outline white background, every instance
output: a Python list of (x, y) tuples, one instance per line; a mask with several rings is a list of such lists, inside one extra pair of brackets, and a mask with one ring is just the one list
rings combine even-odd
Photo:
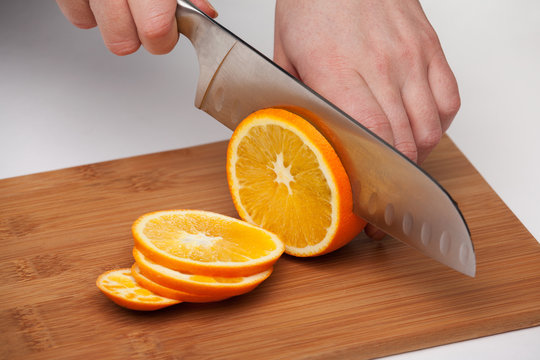
[[(230, 131), (193, 106), (198, 67), (195, 54), (185, 37), (170, 55), (152, 57), (143, 50), (126, 57), (117, 57), (107, 52), (97, 30), (78, 30), (64, 19), (53, 1), (29, 0), (0, 2), (0, 178), (5, 178), (228, 139)], [(424, 0), (422, 4), (440, 39), (459, 83), (463, 105), (449, 132), (451, 138), (535, 237), (540, 240), (540, 221), (538, 213), (540, 176), (540, 1), (508, 1), (452, 1)], [(529, 329), (393, 356), (392, 359), (540, 359), (540, 327)], [(221, 23), (268, 56), (272, 55), (273, 33), (273, 0), (213, 0)]]

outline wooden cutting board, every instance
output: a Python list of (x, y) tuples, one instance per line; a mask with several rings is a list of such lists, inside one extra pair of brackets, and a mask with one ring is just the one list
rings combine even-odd
[(220, 302), (207, 304), (181, 304), (151, 313), (130, 311), (117, 306), (100, 293), (95, 284), (96, 277), (105, 270), (132, 266), (130, 225), (140, 214), (155, 210), (177, 208), (202, 209), (237, 216), (228, 192), (225, 170), (225, 142), (2, 180), (0, 186), (0, 359), (54, 359), (75, 358), (106, 359), (314, 359), (373, 358), (533, 326), (540, 325), (540, 246), (448, 138), (444, 139), (425, 164), (425, 168), (447, 189), (459, 204), (470, 226), (477, 256), (477, 278), (470, 278), (439, 264), (395, 240), (371, 241), (362, 235), (340, 250), (319, 258), (301, 259), (284, 256), (279, 260), (271, 277), (251, 293)]

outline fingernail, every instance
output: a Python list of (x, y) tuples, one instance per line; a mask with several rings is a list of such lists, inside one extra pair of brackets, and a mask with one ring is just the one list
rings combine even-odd
[(218, 12), (217, 11), (212, 5), (210, 2), (206, 1), (207, 5), (210, 9), (212, 12), (213, 13), (208, 15), (213, 18), (214, 18), (218, 16)]

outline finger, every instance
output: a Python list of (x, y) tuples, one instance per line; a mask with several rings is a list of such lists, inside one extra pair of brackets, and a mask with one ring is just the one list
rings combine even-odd
[(418, 154), (417, 162), (421, 163), (439, 142), (442, 135), (442, 129), (437, 106), (434, 100), (431, 89), (428, 82), (426, 70), (419, 70), (410, 75), (402, 88), (402, 97), (409, 120)]
[(179, 36), (176, 21), (175, 12), (177, 4), (175, 0), (162, 0), (158, 1), (146, 0), (128, 0), (129, 5), (137, 30), (140, 41), (147, 51), (153, 54), (164, 54), (170, 52), (176, 44)]
[(389, 121), (393, 135), (393, 144), (397, 150), (414, 162), (417, 162), (417, 146), (413, 134), (407, 113), (404, 106), (401, 93), (398, 87), (388, 82), (382, 81), (372, 83), (371, 88), (377, 100)]
[(207, 15), (215, 19), (218, 15), (218, 13), (215, 9), (210, 3), (209, 1), (205, 0), (192, 0), (193, 4)]
[(110, 51), (117, 55), (127, 55), (136, 51), (140, 47), (140, 43), (135, 25), (131, 15), (130, 9), (126, 0), (110, 1), (90, 0), (90, 6), (94, 14), (105, 44)]
[(97, 24), (95, 18), (89, 5), (88, 0), (56, 0), (57, 4), (64, 15), (72, 24), (79, 28), (85, 29), (94, 28)]
[(461, 102), (457, 83), (456, 79), (445, 58), (442, 50), (438, 55), (434, 56), (429, 65), (428, 70), (428, 80), (438, 111), (441, 123), (442, 130), (443, 134), (447, 130), (461, 106)]
[(364, 230), (364, 231), (368, 237), (372, 238), (374, 240), (382, 240), (386, 235), (387, 234), (373, 225), (372, 224), (368, 224)]
[(362, 74), (366, 77), (366, 81), (385, 114), (392, 129), (393, 135), (393, 143), (394, 147), (413, 162), (417, 162), (417, 148), (407, 113), (404, 106), (400, 87), (400, 81), (397, 81), (399, 75), (394, 65), (389, 58), (374, 56), (372, 60), (368, 63), (368, 68), (362, 69)]

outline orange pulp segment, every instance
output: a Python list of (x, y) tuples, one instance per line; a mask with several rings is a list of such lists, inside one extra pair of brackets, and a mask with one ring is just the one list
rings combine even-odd
[(110, 299), (117, 304), (128, 309), (148, 311), (155, 310), (180, 303), (181, 301), (176, 300), (160, 296), (145, 288), (140, 286), (136, 281), (131, 274), (131, 269), (127, 268), (123, 268), (105, 272), (98, 277), (96, 283), (99, 289)]

